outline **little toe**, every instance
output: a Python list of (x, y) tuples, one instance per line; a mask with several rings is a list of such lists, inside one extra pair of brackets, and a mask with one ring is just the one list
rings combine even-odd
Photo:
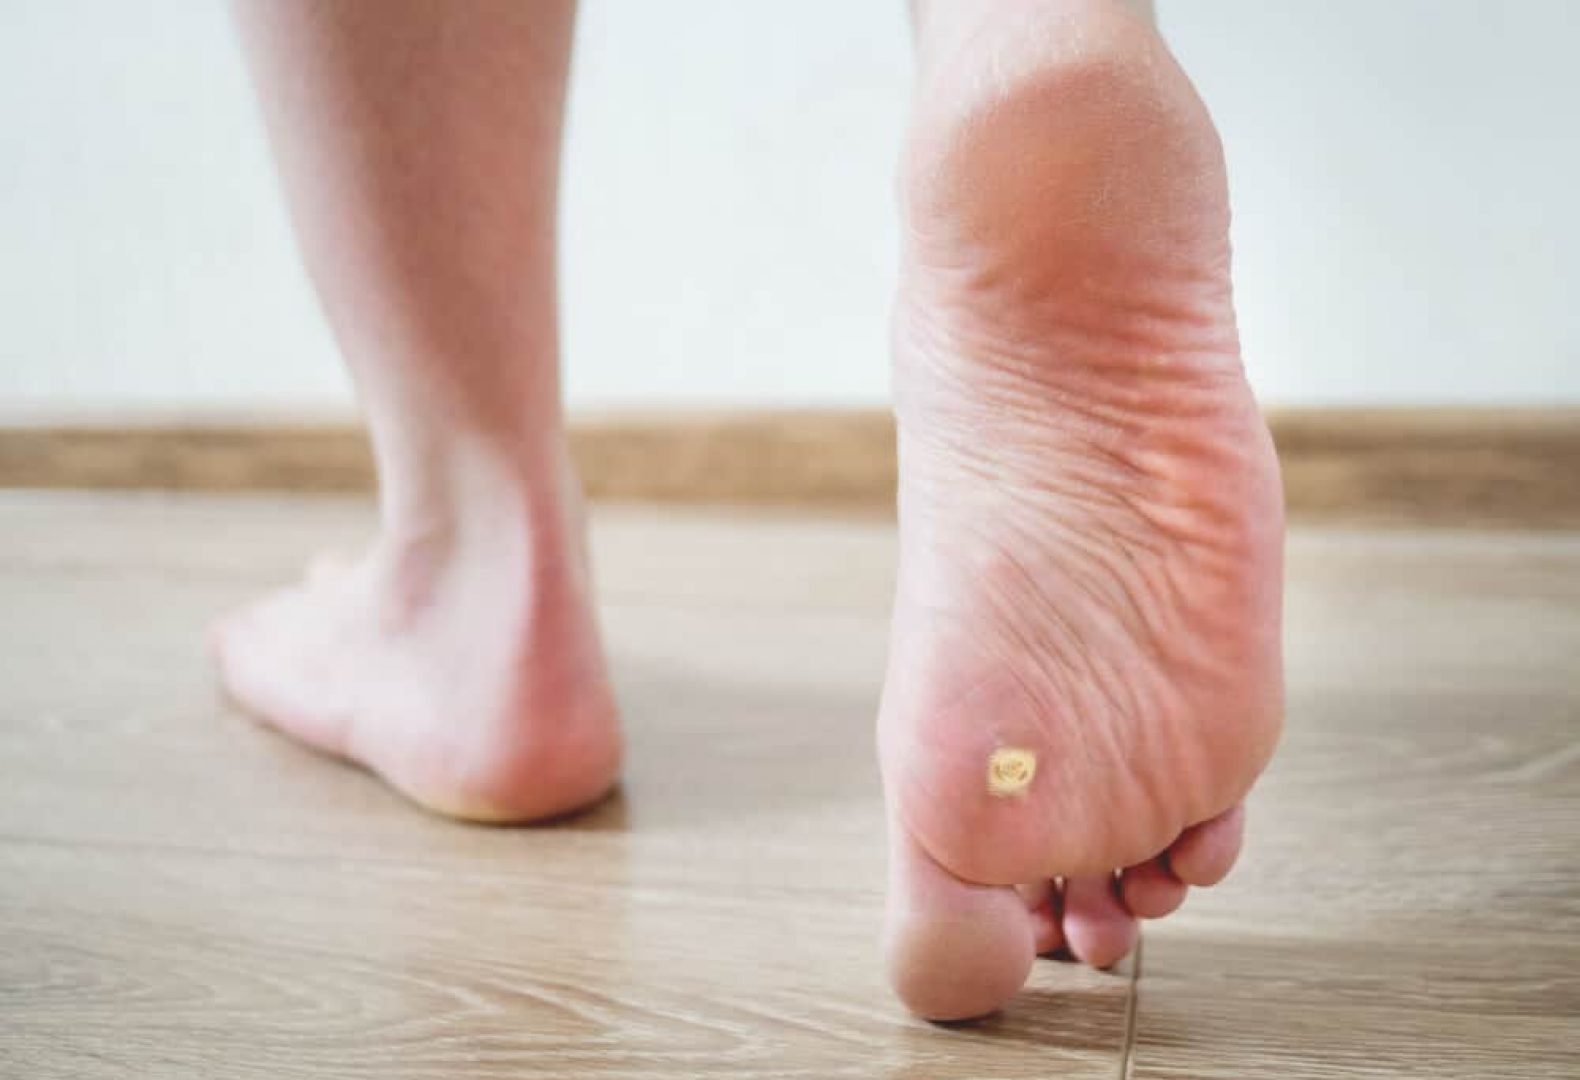
[(1244, 826), (1243, 803), (1216, 817), (1187, 828), (1170, 848), (1166, 857), (1168, 866), (1175, 876), (1188, 885), (1209, 886), (1220, 882), (1234, 865), (1242, 845)]
[(1112, 874), (1073, 878), (1066, 882), (1063, 899), (1063, 932), (1070, 951), (1083, 962), (1099, 968), (1108, 968), (1130, 952), (1139, 933), (1135, 917), (1122, 905)]
[(1158, 858), (1127, 868), (1120, 877), (1120, 895), (1127, 909), (1140, 918), (1151, 919), (1163, 917), (1177, 909), (1186, 897), (1188, 886), (1173, 874), (1162, 859)]

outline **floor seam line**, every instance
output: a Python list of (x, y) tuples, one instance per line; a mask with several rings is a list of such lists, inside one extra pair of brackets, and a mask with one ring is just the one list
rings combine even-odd
[(1134, 1053), (1138, 1023), (1140, 980), (1142, 975), (1143, 953), (1145, 935), (1139, 933), (1133, 957), (1128, 990), (1124, 1023), (1124, 1040), (1120, 1059), (1118, 1076), (1119, 1080), (1132, 1080), (1134, 1067)]

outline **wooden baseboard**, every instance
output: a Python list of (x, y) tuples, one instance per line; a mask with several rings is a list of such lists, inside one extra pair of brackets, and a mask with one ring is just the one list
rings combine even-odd
[[(1357, 409), (1299, 408), (1272, 410), (1269, 417), (1282, 462), (1290, 516), (1296, 520), (1392, 524), (1551, 527), (1580, 527), (1580, 409)], [(828, 507), (882, 507), (892, 504), (895, 468), (893, 420), (882, 410), (808, 410), (774, 412), (648, 413), (578, 418), (571, 423), (572, 450), (588, 491), (595, 498), (707, 503), (783, 504)], [(207, 491), (349, 492), (371, 489), (374, 471), (362, 431), (349, 422), (210, 421), (111, 423), (0, 423), (0, 486)]]
[(1580, 408), (1313, 409), (1274, 410), (1269, 417), (1280, 457), (1292, 518), (1379, 523), (1566, 528), (1580, 527)]

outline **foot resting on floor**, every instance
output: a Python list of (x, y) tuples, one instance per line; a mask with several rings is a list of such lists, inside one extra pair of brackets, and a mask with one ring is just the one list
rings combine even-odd
[(308, 745), (366, 766), (419, 804), (449, 816), (489, 822), (529, 821), (563, 814), (601, 799), (617, 781), (622, 742), (592, 612), (574, 480), (534, 481), (509, 460), (470, 454), (454, 492), (408, 522), (389, 523), (369, 554), (356, 561), (320, 560), (301, 583), (268, 596), (217, 624), (211, 637), (226, 691), (257, 719)]

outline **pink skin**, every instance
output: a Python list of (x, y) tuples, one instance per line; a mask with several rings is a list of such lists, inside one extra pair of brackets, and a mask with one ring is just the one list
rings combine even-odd
[(402, 0), (254, 0), (237, 12), (305, 258), (367, 412), (380, 475), (381, 535), (367, 556), (344, 567), (325, 562), (308, 579), (221, 621), (212, 637), (227, 691), (258, 718), (313, 746), (361, 762), (417, 801), (446, 815), (518, 822), (556, 815), (597, 800), (617, 781), (621, 739), (592, 611), (577, 487), (568, 464), (559, 405), (554, 250), (560, 125), (574, 6), (558, 0), (469, 0), (464, 5)]
[[(1102, 967), (1134, 945), (1137, 917), (1160, 917), (1228, 872), (1240, 847), (1242, 799), (1271, 754), (1280, 727), (1281, 498), (1272, 447), (1240, 368), (1229, 286), (1225, 180), (1212, 123), (1147, 21), (1115, 0), (1039, 0), (920, 5), (918, 91), (900, 180), (908, 244), (893, 324), (901, 462), (901, 568), (878, 739), (891, 829), (888, 961), (898, 995), (921, 1016), (949, 1020), (989, 1013), (1017, 992), (1037, 954), (1063, 949)], [(560, 117), (573, 11), (564, 1), (247, 0), (239, 14), (305, 256), (367, 411), (381, 478), (381, 536), (363, 559), (320, 569), (218, 625), (214, 641), (226, 689), (260, 719), (309, 744), (366, 765), (424, 806), (457, 817), (516, 822), (553, 816), (597, 800), (616, 781), (622, 744), (590, 602), (577, 488), (568, 465), (558, 401), (553, 249)], [(1019, 792), (988, 784), (989, 756), (1008, 746), (1035, 754), (1036, 772)]]
[[(920, 80), (901, 183), (907, 247), (894, 324), (896, 407), (900, 426), (902, 559), (879, 737), (892, 832), (888, 960), (897, 992), (917, 1014), (941, 1020), (978, 1016), (1002, 1005), (1051, 943), (1098, 967), (1114, 963), (1135, 944), (1137, 916), (1159, 917), (1179, 906), (1189, 885), (1219, 881), (1237, 855), (1243, 816), (1237, 807), (1271, 754), (1281, 725), (1281, 491), (1272, 446), (1240, 367), (1230, 293), (1226, 180), (1212, 123), (1150, 24), (1126, 7), (1097, 0), (1045, 0), (1030, 5), (927, 5), (920, 14)], [(1005, 746), (1033, 752), (1039, 765), (1027, 789), (1007, 795), (986, 782), (989, 756)]]

